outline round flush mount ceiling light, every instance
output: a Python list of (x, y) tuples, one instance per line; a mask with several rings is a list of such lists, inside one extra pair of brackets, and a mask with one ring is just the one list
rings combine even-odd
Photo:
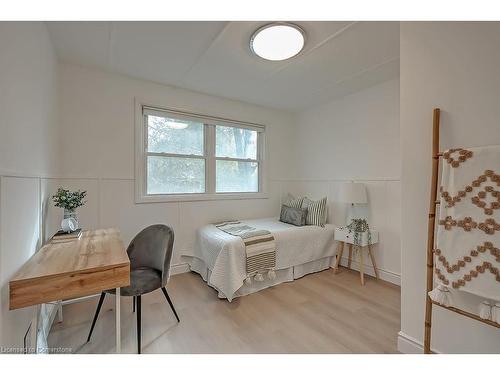
[(282, 61), (293, 57), (299, 54), (303, 49), (305, 42), (305, 32), (297, 25), (290, 23), (276, 22), (264, 26), (255, 31), (250, 40), (250, 48), (254, 54), (264, 59), (274, 61)]
[(171, 129), (178, 130), (186, 129), (188, 126), (188, 124), (183, 122), (175, 121), (170, 121), (170, 120), (166, 122), (166, 126)]

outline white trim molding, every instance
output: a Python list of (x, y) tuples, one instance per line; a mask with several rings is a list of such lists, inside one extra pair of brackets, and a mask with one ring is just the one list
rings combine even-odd
[(268, 199), (270, 194), (263, 192), (261, 193), (225, 193), (209, 194), (205, 193), (193, 194), (180, 194), (158, 195), (150, 195), (139, 198), (136, 197), (135, 203), (139, 204), (148, 203), (184, 202), (206, 201), (225, 200), (238, 200), (261, 199)]
[(185, 273), (190, 272), (190, 269), (188, 263), (182, 262), (184, 263), (173, 264), (170, 269), (171, 271), (171, 275), (175, 275)]
[[(267, 199), (267, 179), (265, 153), (265, 125), (188, 112), (155, 105), (135, 97), (134, 107), (135, 135), (135, 203), (176, 202), (202, 201), (232, 199)], [(196, 193), (147, 194), (147, 156), (192, 158), (204, 160), (205, 168), (205, 191)], [(197, 122), (203, 124), (203, 134), (204, 142), (202, 155), (173, 154), (154, 152), (148, 152), (147, 139), (147, 127), (145, 118), (149, 115), (160, 116), (172, 116), (181, 120)], [(216, 163), (221, 160), (257, 163), (258, 167), (258, 190), (254, 192), (216, 192)], [(226, 126), (247, 129), (257, 132), (257, 152), (255, 158), (238, 158), (218, 157), (215, 152), (216, 146), (216, 137), (215, 130), (216, 126)]]
[[(391, 283), (400, 286), (401, 284), (401, 275), (397, 273), (388, 270), (382, 269), (377, 267), (379, 274), (380, 279)], [(368, 264), (364, 264), (364, 273), (369, 275), (375, 277), (374, 267)], [(360, 267), (359, 261), (352, 259), (351, 264), (351, 269), (359, 271)], [(348, 262), (348, 257), (343, 256), (340, 261), (340, 265), (347, 268)]]
[[(408, 335), (401, 331), (398, 334), (397, 347), (398, 351), (404, 354), (423, 354), (423, 343), (415, 338)], [(431, 347), (431, 352), (438, 354), (443, 354), (438, 351)]]

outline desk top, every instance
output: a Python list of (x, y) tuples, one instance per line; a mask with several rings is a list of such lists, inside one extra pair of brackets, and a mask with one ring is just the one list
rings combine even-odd
[[(83, 232), (81, 238), (77, 240), (59, 241), (50, 242), (44, 246), (28, 260), (9, 282), (10, 292), (10, 305), (11, 309), (62, 299), (78, 297), (98, 292), (102, 290), (129, 285), (129, 259), (117, 229), (101, 229)], [(37, 289), (39, 296), (33, 295)]]

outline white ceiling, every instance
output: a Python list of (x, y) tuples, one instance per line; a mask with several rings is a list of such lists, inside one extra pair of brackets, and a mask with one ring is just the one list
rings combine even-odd
[(253, 32), (267, 22), (47, 22), (48, 28), (58, 56), (62, 61), (101, 68), (134, 77), (270, 107), (295, 111), (299, 111), (351, 93), (395, 77), (399, 76), (399, 22), (295, 22), (306, 31), (306, 43), (304, 51), (297, 57), (281, 62), (271, 62), (260, 59), (252, 54), (249, 48), (249, 40)]

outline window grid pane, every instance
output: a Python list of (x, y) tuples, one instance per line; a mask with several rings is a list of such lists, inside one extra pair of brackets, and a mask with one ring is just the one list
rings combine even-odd
[(199, 158), (167, 157), (161, 156), (147, 156), (147, 194), (182, 194), (205, 193), (205, 158)]
[(243, 128), (222, 126), (218, 125), (217, 124), (215, 134), (216, 132), (216, 157), (226, 157), (236, 159), (248, 159), (257, 160), (257, 147), (258, 133), (257, 131)]
[(227, 193), (236, 192), (240, 193), (251, 192), (259, 192), (259, 162), (242, 161), (216, 160), (216, 193)]
[(204, 123), (182, 120), (178, 120), (173, 118), (154, 116), (146, 115), (147, 127), (147, 152), (204, 156)]

